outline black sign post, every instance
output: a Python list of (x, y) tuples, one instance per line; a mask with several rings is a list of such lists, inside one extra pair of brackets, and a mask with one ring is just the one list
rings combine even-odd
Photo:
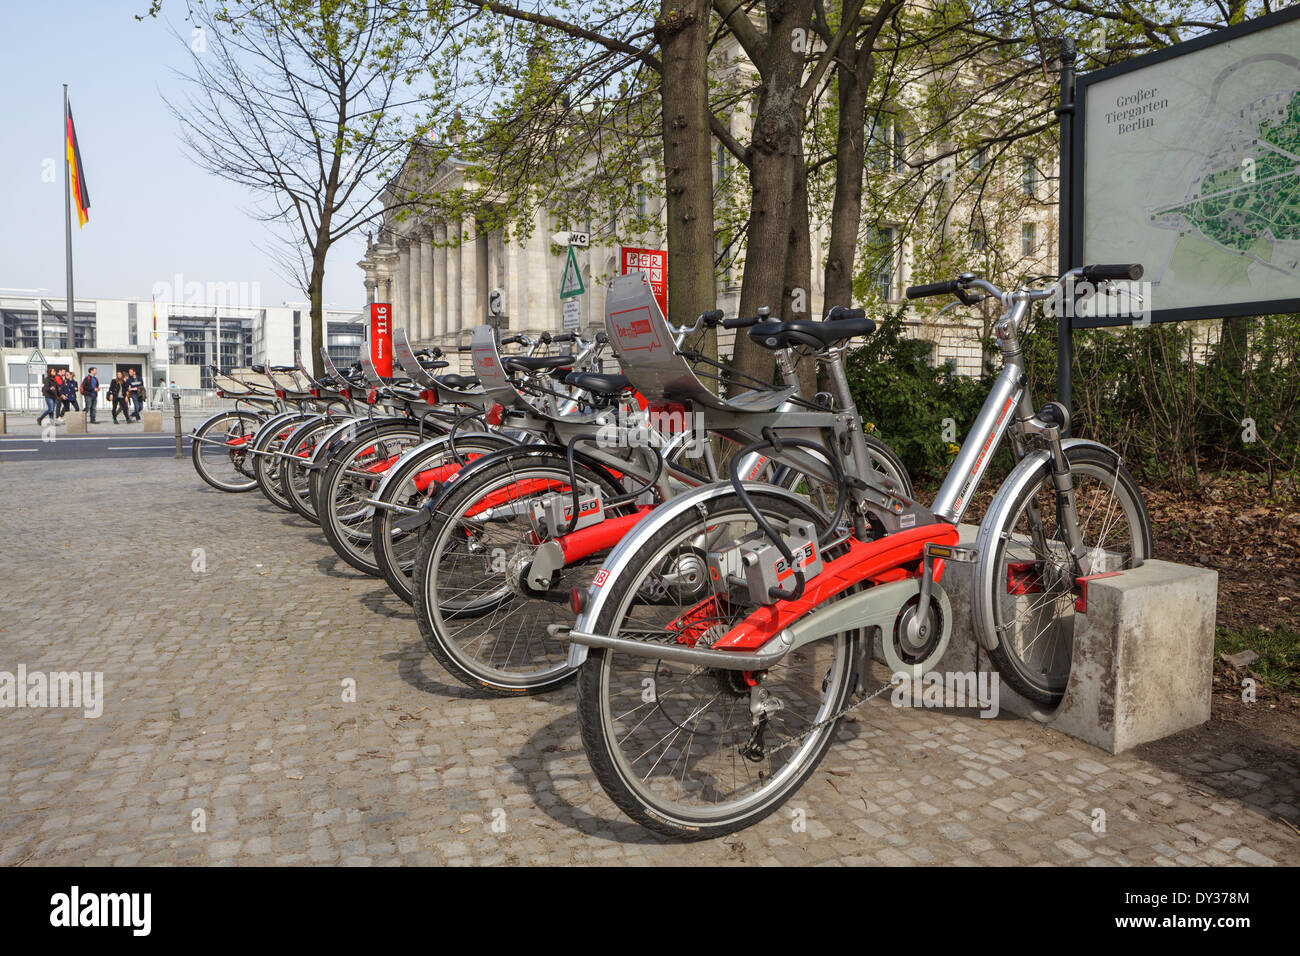
[[(1074, 206), (1072, 192), (1075, 183), (1071, 168), (1074, 127), (1074, 67), (1076, 55), (1076, 44), (1072, 37), (1062, 37), (1059, 44), (1060, 72), (1060, 103), (1056, 112), (1059, 118), (1060, 144), (1059, 163), (1058, 268), (1061, 275), (1073, 267), (1073, 251), (1071, 247), (1073, 232), (1070, 216)], [(1057, 399), (1068, 411), (1072, 409), (1073, 326), (1070, 309), (1062, 309), (1058, 318)]]

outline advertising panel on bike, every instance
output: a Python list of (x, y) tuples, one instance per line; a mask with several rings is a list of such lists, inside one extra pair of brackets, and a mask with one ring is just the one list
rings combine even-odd
[(1074, 262), (1143, 262), (1144, 281), (1122, 284), (1142, 298), (1126, 294), (1089, 296), (1072, 315), (1075, 327), (1135, 324), (1286, 312), (1300, 310), (1300, 55), (1300, 6), (1283, 11), (1076, 78), (1072, 168), (1071, 250)]
[(666, 275), (667, 269), (666, 250), (659, 250), (625, 247), (620, 247), (620, 274), (625, 275), (640, 271), (645, 274), (661, 311), (666, 317), (668, 314)]

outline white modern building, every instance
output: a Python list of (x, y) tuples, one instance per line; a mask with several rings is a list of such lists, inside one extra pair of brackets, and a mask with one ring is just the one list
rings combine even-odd
[[(39, 382), (46, 368), (68, 369), (80, 379), (93, 366), (104, 385), (118, 370), (133, 369), (153, 388), (173, 384), (184, 390), (213, 389), (211, 364), (234, 370), (257, 364), (292, 364), (297, 353), (306, 357), (312, 347), (309, 304), (291, 303), (270, 307), (255, 307), (202, 301), (167, 302), (138, 299), (76, 298), (71, 330), (64, 298), (35, 290), (0, 288), (0, 410), (30, 410), (40, 404)], [(325, 314), (325, 346), (337, 364), (356, 362), (364, 343), (367, 318), (362, 312), (327, 310)]]

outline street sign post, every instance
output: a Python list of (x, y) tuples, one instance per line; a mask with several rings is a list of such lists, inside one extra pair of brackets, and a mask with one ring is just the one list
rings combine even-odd
[(586, 232), (576, 231), (554, 233), (551, 238), (553, 243), (560, 246), (573, 246), (585, 248), (589, 246), (590, 235)]
[(573, 331), (580, 328), (581, 320), (581, 308), (578, 298), (569, 298), (563, 301), (562, 312), (562, 326), (565, 331)]
[(566, 264), (562, 275), (559, 293), (561, 300), (584, 294), (585, 288), (574, 250), (575, 246), (569, 245), (568, 250)]

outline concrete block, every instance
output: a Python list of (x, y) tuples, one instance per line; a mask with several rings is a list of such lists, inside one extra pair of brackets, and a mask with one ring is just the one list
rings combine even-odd
[[(1047, 709), (1021, 696), (1000, 680), (998, 708), (1034, 720), (1114, 754), (1198, 725), (1209, 719), (1217, 581), (1217, 572), (1150, 559), (1140, 567), (1089, 582), (1086, 614), (1075, 614), (1071, 672), (1065, 693), (1056, 709)], [(949, 562), (942, 583), (952, 603), (954, 623), (950, 645), (932, 670), (943, 673), (993, 671), (986, 651), (978, 647), (971, 623), (971, 590), (975, 565)], [(973, 543), (973, 534), (962, 533), (964, 543)]]
[(160, 411), (155, 411), (143, 410), (141, 416), (142, 428), (143, 432), (162, 432), (162, 427), (163, 413)]
[(70, 411), (65, 416), (65, 434), (87, 434), (87, 414), (83, 411)]

